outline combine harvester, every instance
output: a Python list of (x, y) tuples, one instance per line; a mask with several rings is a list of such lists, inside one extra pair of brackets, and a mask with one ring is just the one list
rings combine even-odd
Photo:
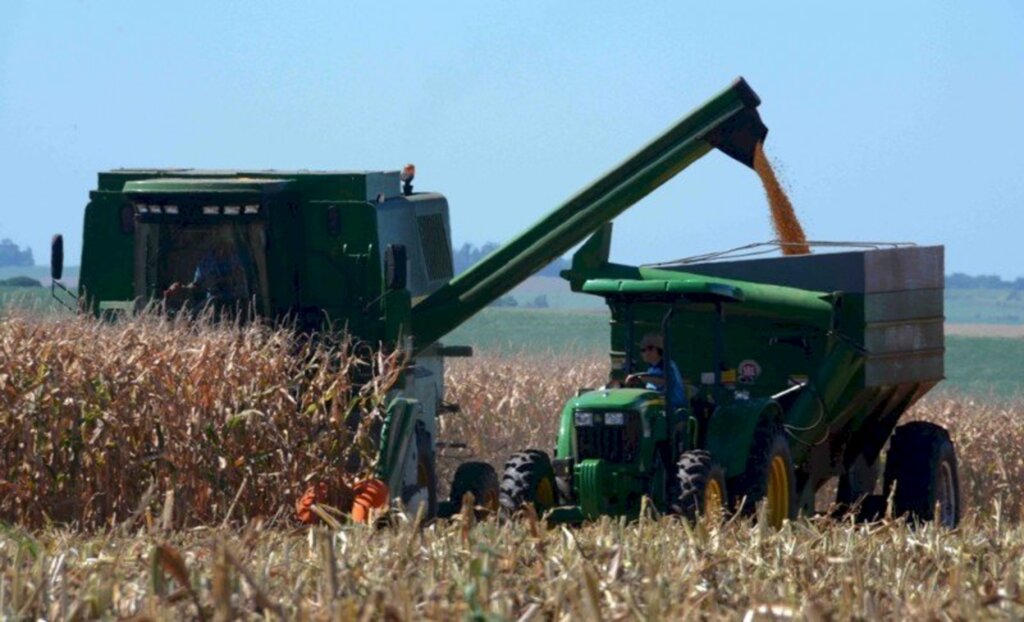
[[(636, 514), (643, 494), (668, 509), (678, 505), (676, 467), (702, 448), (710, 450), (709, 473), (722, 473), (717, 494), (724, 504), (742, 489), (749, 504), (760, 500), (759, 487), (739, 484), (760, 477), (769, 496), (785, 488), (786, 517), (828, 476), (846, 473), (844, 493), (851, 501), (866, 490), (880, 451), (900, 415), (942, 376), (942, 326), (924, 351), (914, 318), (941, 317), (941, 249), (897, 249), (780, 259), (786, 267), (762, 273), (755, 263), (713, 264), (675, 268), (631, 268), (607, 263), (611, 220), (714, 148), (749, 166), (767, 131), (756, 111), (760, 100), (741, 78), (619, 165), (460, 276), (453, 278), (448, 205), (442, 194), (412, 192), (413, 167), (400, 172), (208, 171), (185, 169), (123, 169), (103, 173), (86, 209), (78, 304), (96, 314), (132, 310), (158, 299), (171, 306), (188, 302), (254, 314), (270, 321), (296, 321), (308, 333), (346, 329), (356, 340), (404, 352), (408, 368), (386, 412), (375, 478), (357, 485), (353, 516), (361, 520), (394, 501), (429, 517), (452, 512), (467, 491), (490, 508), (498, 506), (498, 477), (490, 465), (470, 461), (457, 469), (449, 502), (439, 504), (435, 462), (439, 415), (458, 408), (443, 401), (444, 358), (471, 355), (469, 348), (441, 344), (444, 335), (588, 237), (567, 275), (575, 289), (607, 297), (613, 313), (612, 365), (626, 371), (633, 369), (639, 332), (659, 325), (688, 374), (707, 380), (694, 404), (667, 413), (659, 393), (635, 389), (612, 389), (586, 394), (566, 406), (554, 463), (542, 451), (525, 452), (506, 467), (501, 499), (511, 508), (528, 502), (572, 521), (604, 514)], [(932, 494), (921, 477), (904, 487), (905, 474), (948, 469), (928, 481), (956, 491), (955, 458), (928, 462), (932, 436), (904, 432), (898, 429), (889, 455), (905, 458), (895, 496), (921, 497), (921, 516), (934, 498), (953, 503), (952, 524), (959, 512), (958, 496)], [(765, 479), (759, 470), (765, 429), (783, 457), (778, 477)], [(752, 383), (736, 385), (730, 373), (748, 359), (760, 369)], [(54, 240), (52, 275), (59, 287), (63, 256), (62, 239)], [(707, 485), (689, 496), (706, 506)], [(593, 413), (592, 426), (583, 426), (582, 413)], [(861, 273), (845, 273), (860, 257)], [(621, 412), (621, 426), (605, 416)], [(739, 273), (712, 274), (731, 266)], [(887, 265), (902, 271), (882, 275)]]

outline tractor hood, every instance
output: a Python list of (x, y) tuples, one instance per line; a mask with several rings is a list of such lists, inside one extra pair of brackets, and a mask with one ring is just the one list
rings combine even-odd
[(654, 402), (663, 402), (663, 398), (660, 393), (644, 389), (623, 388), (625, 389), (602, 389), (588, 392), (571, 400), (568, 405), (571, 409), (616, 410), (639, 410), (644, 406)]

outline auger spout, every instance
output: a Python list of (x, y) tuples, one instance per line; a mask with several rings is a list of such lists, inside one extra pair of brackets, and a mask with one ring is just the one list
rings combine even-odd
[(738, 78), (731, 86), (689, 114), (651, 142), (465, 272), (413, 306), (411, 318), (416, 351), (423, 349), (525, 280), (715, 148), (752, 168), (755, 146), (765, 139), (767, 131), (756, 110), (761, 100), (742, 78)]

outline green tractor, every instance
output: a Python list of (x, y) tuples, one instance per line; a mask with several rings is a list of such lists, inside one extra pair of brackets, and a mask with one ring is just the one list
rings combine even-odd
[[(900, 245), (846, 248), (827, 254), (732, 260), (727, 256), (636, 267), (608, 263), (610, 225), (581, 247), (565, 276), (576, 290), (603, 297), (611, 310), (611, 382), (599, 390), (583, 390), (562, 409), (553, 457), (539, 449), (517, 453), (504, 465), (501, 502), (510, 511), (529, 503), (555, 521), (579, 522), (605, 515), (636, 517), (645, 498), (662, 512), (689, 516), (737, 511), (749, 514), (763, 501), (768, 522), (776, 527), (799, 513), (813, 513), (817, 493), (831, 478), (839, 478), (838, 507), (857, 508), (862, 515), (877, 516), (891, 496), (894, 513), (955, 527), (962, 513), (954, 445), (945, 429), (922, 421), (896, 427), (905, 411), (943, 377), (942, 291), (943, 248)], [(657, 336), (661, 351), (653, 356), (673, 361), (681, 371), (678, 379), (661, 360), (663, 386), (623, 386), (622, 380), (643, 372), (641, 336)], [(878, 482), (886, 444), (888, 448), (883, 481)]]
[[(644, 496), (660, 511), (695, 518), (699, 513), (722, 514), (733, 499), (768, 500), (770, 521), (775, 525), (794, 514), (796, 506), (795, 475), (778, 403), (769, 397), (728, 399), (724, 382), (731, 380), (713, 358), (703, 362), (703, 367), (712, 371), (711, 383), (698, 389), (692, 385), (673, 387), (680, 377), (663, 372), (664, 388), (625, 380), (644, 368), (630, 348), (623, 351), (624, 358), (606, 388), (582, 392), (564, 407), (560, 419), (558, 440), (553, 460), (543, 451), (531, 450), (516, 454), (506, 463), (502, 483), (502, 503), (510, 509), (532, 501), (543, 511), (555, 509), (554, 519), (575, 522), (604, 515), (637, 516)], [(630, 340), (642, 333), (634, 316), (639, 309), (665, 309), (657, 339), (662, 352), (672, 352), (675, 342), (670, 323), (677, 310), (686, 306), (705, 307), (714, 314), (721, 314), (727, 304), (736, 302), (738, 292), (701, 283), (661, 281), (589, 280), (583, 291), (605, 296), (611, 304), (623, 308), (623, 330)], [(713, 341), (721, 344), (723, 326), (714, 321)], [(691, 398), (681, 403), (668, 397), (680, 391)], [(691, 352), (684, 336), (675, 350)]]

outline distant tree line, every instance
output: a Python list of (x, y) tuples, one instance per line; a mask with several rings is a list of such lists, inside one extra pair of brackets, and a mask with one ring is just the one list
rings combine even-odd
[(29, 267), (34, 266), (34, 261), (31, 249), (27, 247), (23, 250), (18, 247), (14, 242), (9, 239), (4, 239), (0, 241), (0, 267)]
[(1003, 280), (999, 275), (981, 275), (973, 276), (961, 273), (954, 273), (945, 277), (945, 286), (950, 289), (996, 289), (1024, 291), (1024, 276), (1012, 281)]
[[(463, 272), (500, 246), (498, 243), (488, 242), (479, 247), (469, 243), (465, 243), (455, 251), (453, 259), (455, 273), (459, 274)], [(563, 257), (559, 257), (537, 273), (542, 276), (559, 276), (561, 270), (570, 268), (570, 262)]]

